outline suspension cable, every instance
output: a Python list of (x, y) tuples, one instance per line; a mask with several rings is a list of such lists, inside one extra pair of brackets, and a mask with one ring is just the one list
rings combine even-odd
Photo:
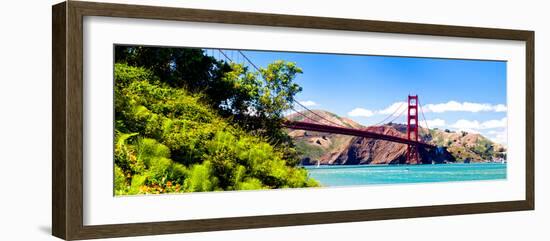
[[(330, 120), (316, 113), (303, 105), (297, 101), (294, 100), (293, 103), (295, 103), (299, 105), (299, 106), (303, 108), (307, 111), (328, 122), (334, 125), (341, 127), (347, 127), (342, 125), (341, 125)], [(243, 51), (237, 50), (249, 64), (257, 71), (264, 80), (264, 82), (266, 78), (265, 77), (259, 68), (242, 52)], [(313, 120), (316, 122), (319, 122), (317, 121)]]
[(405, 111), (406, 110), (408, 109), (406, 108), (404, 108), (400, 113), (399, 115), (395, 116), (395, 118), (394, 118), (387, 123), (392, 123), (398, 118), (402, 116), (402, 115)]
[(256, 68), (256, 72), (257, 70), (263, 78), (263, 75), (258, 67), (243, 53), (241, 52), (243, 51), (237, 50), (244, 58), (244, 59), (252, 65), (255, 70)]
[(225, 58), (231, 62), (233, 62), (233, 60), (231, 58), (230, 59), (228, 55), (225, 54), (227, 53), (225, 53), (220, 49), (217, 50), (220, 52), (224, 57), (225, 55)]
[(291, 107), (292, 111), (293, 110), (298, 114), (304, 117), (305, 118), (310, 120), (314, 122), (318, 122), (317, 121), (310, 117)]
[(375, 124), (371, 125), (372, 126), (377, 126), (384, 123), (386, 120), (393, 116), (395, 116), (395, 115), (400, 108), (401, 110), (401, 108), (405, 103), (406, 102), (401, 102), (401, 104), (393, 111), (394, 112), (384, 118), (383, 120)]
[(422, 106), (418, 100), (418, 105), (419, 105), (423, 120), (424, 120), (426, 127), (428, 130), (429, 132), (429, 127), (426, 119), (424, 115), (424, 113), (422, 107)]
[[(297, 104), (301, 107), (305, 109), (305, 110), (326, 121), (334, 125), (341, 127), (347, 127), (334, 122), (320, 115), (306, 107), (297, 101), (292, 101)], [(318, 121), (317, 121), (315, 122), (320, 122)]]

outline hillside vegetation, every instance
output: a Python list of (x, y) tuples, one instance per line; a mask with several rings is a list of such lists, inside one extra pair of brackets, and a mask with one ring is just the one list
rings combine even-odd
[(153, 72), (142, 67), (135, 67), (118, 62), (115, 66), (115, 191), (116, 195), (176, 192), (190, 192), (263, 189), (318, 186), (317, 182), (309, 178), (305, 169), (296, 167), (282, 147), (271, 144), (266, 136), (250, 134), (251, 132), (223, 117), (218, 110), (206, 101), (208, 96), (199, 92), (191, 93), (181, 86), (172, 86), (158, 78)]
[[(458, 162), (470, 161), (475, 162), (480, 162), (500, 158), (506, 159), (506, 147), (492, 141), (478, 133), (471, 133), (460, 131), (454, 131), (435, 129), (429, 130), (430, 135), (422, 135), (426, 140), (436, 145), (445, 147), (456, 158)], [(423, 132), (426, 132), (425, 128)]]

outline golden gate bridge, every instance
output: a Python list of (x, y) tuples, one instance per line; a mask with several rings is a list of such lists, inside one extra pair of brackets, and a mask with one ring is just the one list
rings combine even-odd
[[(412, 164), (422, 164), (419, 153), (419, 148), (432, 149), (437, 147), (419, 139), (419, 115), (421, 113), (425, 126), (429, 129), (417, 95), (408, 95), (407, 102), (404, 102), (389, 115), (381, 121), (367, 127), (357, 128), (346, 126), (328, 119), (303, 105), (299, 101), (294, 101), (291, 105), (291, 110), (303, 117), (302, 121), (285, 120), (282, 125), (287, 128), (292, 129), (311, 131), (335, 134), (347, 135), (389, 141), (407, 145), (406, 158), (407, 163)], [(211, 49), (213, 58), (217, 50), (218, 58), (252, 67), (264, 78), (260, 69), (240, 50), (231, 50)], [(406, 120), (406, 133), (405, 137), (401, 136), (391, 135), (383, 132), (384, 123), (391, 123), (404, 114), (405, 110), (407, 111)], [(401, 109), (403, 110), (398, 114), (396, 113)], [(400, 108), (406, 104), (406, 108)]]

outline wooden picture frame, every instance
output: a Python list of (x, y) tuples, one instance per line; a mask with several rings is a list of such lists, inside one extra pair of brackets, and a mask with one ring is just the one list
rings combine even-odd
[[(103, 3), (68, 1), (52, 6), (52, 58), (53, 62), (52, 71), (53, 136), (52, 143), (52, 231), (54, 236), (69, 240), (162, 234), (273, 227), (393, 219), (528, 210), (534, 210), (534, 46), (534, 31), (529, 31), (393, 22), (253, 13), (205, 10)], [(259, 216), (194, 220), (88, 226), (83, 224), (83, 16), (102, 16), (122, 18), (132, 18), (270, 26), (407, 34), (522, 41), (526, 43), (525, 55), (526, 65), (526, 113), (525, 200), (466, 204), (375, 209)]]

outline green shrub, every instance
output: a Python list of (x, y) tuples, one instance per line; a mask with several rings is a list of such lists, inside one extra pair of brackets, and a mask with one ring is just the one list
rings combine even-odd
[(122, 170), (119, 166), (115, 164), (114, 168), (115, 172), (114, 176), (115, 190), (115, 194), (120, 195), (118, 194), (123, 194), (129, 187), (126, 177), (126, 176)]
[(237, 183), (237, 186), (236, 186), (238, 190), (254, 190), (263, 189), (265, 188), (260, 180), (256, 178), (247, 178), (245, 181)]
[(197, 192), (212, 191), (216, 188), (217, 184), (217, 179), (212, 176), (212, 168), (210, 162), (205, 162), (201, 164), (196, 164), (192, 166), (189, 173), (189, 177), (184, 182), (184, 190), (188, 192)]

